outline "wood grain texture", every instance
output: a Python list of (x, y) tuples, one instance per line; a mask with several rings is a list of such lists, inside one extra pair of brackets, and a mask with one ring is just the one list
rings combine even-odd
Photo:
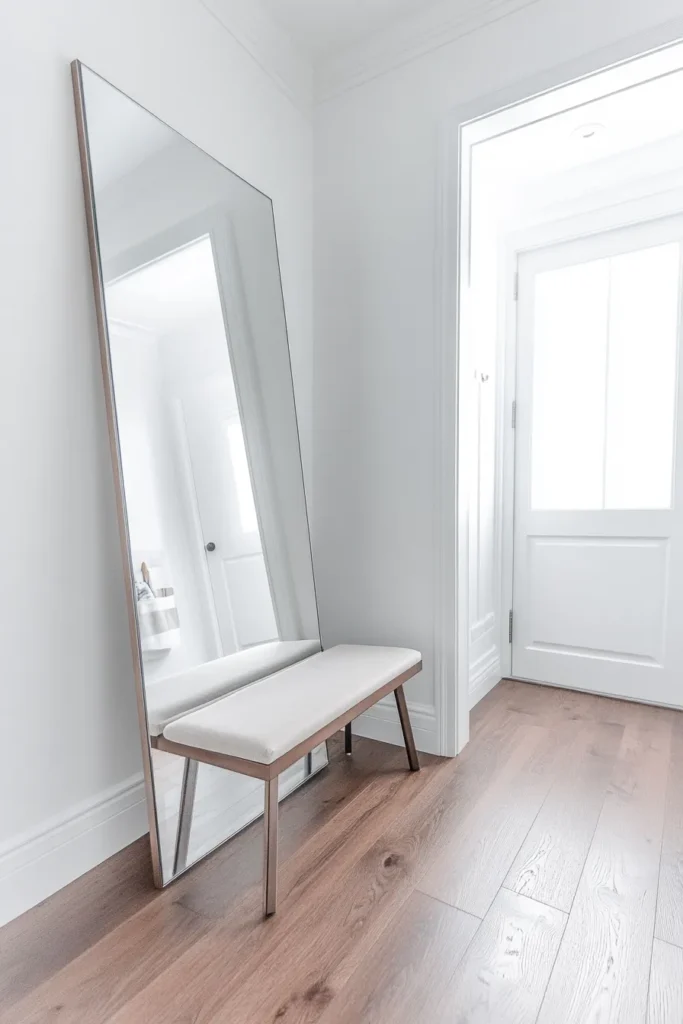
[[(85, 1022), (89, 1024), (103, 1024), (171, 965), (188, 948), (209, 931), (210, 922), (173, 903), (159, 901), (151, 904), (137, 915), (120, 925), (94, 946), (88, 955), (77, 958), (50, 980), (2, 1015), (2, 1024), (47, 1024), (54, 1021)], [(95, 960), (99, 967), (93, 970)]]
[[(565, 927), (566, 914), (505, 889), (501, 889), (441, 1000), (436, 1012), (428, 1024), (445, 1024), (456, 1021), (460, 1024), (535, 1024), (538, 1013)], [(564, 1018), (557, 1017), (557, 1024)]]
[(481, 918), (486, 914), (503, 882), (514, 858), (534, 821), (554, 780), (556, 772), (564, 762), (568, 733), (537, 726), (525, 726), (525, 739), (520, 739), (502, 774), (496, 779), (492, 779), (470, 814), (460, 817), (440, 844), (429, 866), (418, 883), (419, 890)]
[(670, 747), (670, 726), (666, 720), (638, 722), (635, 712), (636, 722), (626, 727), (613, 774), (539, 1018), (539, 1024), (584, 1024), (588, 1021), (639, 1024), (645, 1019)]
[(653, 949), (649, 995), (647, 1024), (677, 1024), (683, 1020), (683, 949), (655, 938)]
[(582, 729), (569, 749), (564, 769), (560, 771), (507, 876), (505, 887), (569, 913), (604, 800), (624, 728), (617, 723), (599, 722)]
[(656, 937), (670, 943), (683, 947), (683, 721), (683, 714), (674, 719), (672, 734), (672, 746), (664, 833), (655, 929)]
[[(246, 925), (256, 917), (255, 908), (246, 904), (231, 915), (224, 930), (208, 938), (179, 960), (176, 968), (127, 1007), (115, 1024), (129, 1024), (140, 1019), (191, 1020), (197, 1024), (220, 1019), (226, 1005), (230, 1005), (230, 1024), (275, 1019), (284, 1024), (294, 1021), (313, 1021), (335, 997), (412, 891), (412, 878), (420, 872), (423, 852), (440, 842), (448, 820), (474, 807), (485, 792), (492, 773), (503, 775), (509, 759), (519, 747), (519, 733), (526, 737), (528, 727), (514, 722), (491, 732), (492, 742), (465, 750), (454, 776), (453, 763), (445, 760), (425, 765), (418, 775), (400, 770), (394, 777), (395, 794), (390, 800), (387, 782), (371, 783), (363, 795), (373, 793), (373, 803), (358, 814), (359, 799), (348, 810), (349, 828), (338, 826), (334, 834), (314, 836), (293, 863), (282, 868), (280, 911), (266, 928), (253, 927), (245, 937)], [(234, 973), (225, 973), (215, 982), (225, 958), (239, 965)], [(283, 961), (282, 949), (296, 951)]]
[[(532, 1024), (537, 1014), (543, 1024), (646, 1024), (649, 985), (650, 1024), (679, 1024), (679, 951), (653, 940), (660, 850), (665, 835), (657, 926), (669, 927), (683, 916), (683, 895), (665, 867), (676, 863), (680, 822), (676, 788), (665, 802), (667, 776), (678, 783), (681, 715), (670, 711), (517, 682), (503, 682), (473, 712), (471, 743), (456, 760), (424, 756), (420, 774), (405, 771), (405, 750), (356, 737), (353, 757), (345, 757), (340, 734), (330, 766), (289, 797), (281, 806), (281, 902), (275, 919), (261, 918), (261, 824), (255, 823), (163, 892), (152, 889), (147, 849), (140, 842), (0, 931), (0, 1020), (5, 1024), (363, 1024)], [(543, 901), (499, 887), (506, 882), (543, 896)], [(545, 899), (571, 906), (569, 918)], [(435, 897), (439, 893), (459, 902), (454, 906)]]
[(338, 812), (336, 830), (322, 830), (306, 843), (296, 857), (281, 865), (279, 913), (272, 919), (261, 920), (259, 888), (252, 889), (212, 933), (189, 950), (159, 982), (152, 984), (115, 1019), (117, 1024), (142, 1020), (191, 1021), (195, 1024), (224, 1019), (225, 1007), (230, 1005), (230, 1024), (274, 1018), (288, 1022), (282, 1008), (289, 1005), (291, 1013), (318, 1014), (332, 992), (331, 972), (345, 978), (356, 966), (351, 957), (365, 943), (372, 942), (409, 894), (397, 863), (384, 864), (374, 850), (379, 838), (395, 816), (399, 805), (408, 815), (418, 802), (441, 790), (449, 774), (448, 761), (424, 764), (421, 773), (408, 773), (403, 766), (386, 778), (372, 780), (355, 801)]
[[(404, 774), (405, 752), (400, 748), (358, 739), (354, 758), (341, 757), (341, 746), (336, 743), (329, 768), (314, 776), (302, 787), (279, 805), (279, 848), (283, 864), (310, 842), (309, 855), (291, 862), (280, 877), (280, 885), (303, 885), (306, 871), (314, 871), (325, 858), (332, 855), (329, 845), (332, 840), (324, 825), (336, 818), (338, 830), (335, 834), (340, 843), (365, 815), (372, 815), (375, 804), (393, 792)], [(258, 821), (231, 840), (207, 861), (201, 871), (191, 871), (169, 889), (178, 902), (197, 913), (217, 919), (223, 918), (252, 890), (257, 891), (262, 882), (262, 822)], [(295, 880), (292, 873), (295, 862), (299, 872)]]
[(152, 887), (148, 837), (144, 836), (109, 860), (106, 865), (100, 865), (0, 930), (0, 1007), (6, 1012), (12, 1004), (25, 996), (104, 938), (121, 924), (157, 898), (158, 894)]
[(440, 998), (480, 924), (479, 919), (450, 907), (419, 892), (413, 892), (371, 951), (371, 955), (364, 959), (341, 992), (321, 1018), (321, 1024), (385, 1024), (414, 1024), (431, 1022)]
[[(165, 891), (153, 889), (148, 841), (145, 837), (0, 930), (0, 1005), (4, 1011), (124, 923), (133, 918), (132, 933), (145, 927), (145, 916), (139, 912), (149, 904), (176, 904), (204, 917), (218, 918), (237, 905), (251, 889), (256, 893), (261, 885), (262, 829), (257, 821)], [(372, 813), (372, 799), (366, 800), (362, 794), (368, 786), (379, 787), (384, 796), (404, 773), (405, 752), (401, 748), (358, 738), (352, 760), (340, 757), (340, 743), (331, 744), (332, 763), (326, 771), (315, 776), (280, 805), (280, 849), (287, 858), (313, 837), (329, 837), (323, 826), (343, 810), (340, 830), (348, 818), (351, 829), (358, 820), (346, 810), (347, 806), (359, 814)], [(125, 933), (118, 932), (119, 941), (126, 942)], [(64, 1014), (69, 1001), (66, 993)]]

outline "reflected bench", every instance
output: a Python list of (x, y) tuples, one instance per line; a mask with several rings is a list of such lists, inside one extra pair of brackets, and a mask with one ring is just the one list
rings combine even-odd
[(237, 689), (263, 678), (320, 651), (320, 642), (316, 640), (270, 641), (205, 663), (148, 684), (145, 689), (145, 699), (149, 736), (161, 735), (166, 725), (175, 719), (214, 701)]
[(351, 753), (350, 722), (388, 694), (394, 692), (411, 771), (420, 769), (402, 685), (422, 669), (421, 654), (412, 649), (351, 645), (340, 645), (309, 657), (168, 723), (161, 734), (152, 738), (152, 745), (159, 750), (263, 780), (265, 784), (264, 823), (265, 846), (264, 871), (264, 915), (274, 914), (277, 900), (277, 853), (278, 775), (343, 727), (346, 732), (346, 752)]

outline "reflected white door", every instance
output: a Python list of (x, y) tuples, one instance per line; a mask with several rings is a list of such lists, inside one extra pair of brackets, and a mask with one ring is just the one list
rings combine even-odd
[(279, 637), (262, 547), (247, 458), (232, 378), (223, 375), (206, 379), (200, 393), (184, 400), (184, 413), (198, 506), (224, 655)]
[(683, 706), (683, 443), (679, 405), (679, 360), (683, 219), (671, 218), (523, 254), (519, 261), (512, 672), (517, 677), (658, 703)]

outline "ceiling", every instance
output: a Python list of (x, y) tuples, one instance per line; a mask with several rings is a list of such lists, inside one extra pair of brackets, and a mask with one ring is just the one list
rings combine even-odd
[(352, 45), (370, 34), (388, 29), (403, 18), (423, 12), (437, 5), (429, 0), (261, 0), (262, 5), (274, 21), (279, 25), (316, 61)]
[[(674, 136), (682, 140), (683, 71), (669, 74), (542, 119), (522, 128), (507, 132), (475, 147), (474, 162), (478, 172), (488, 178), (502, 178), (508, 181), (532, 180), (638, 149)], [(597, 129), (589, 138), (582, 138), (583, 130), (595, 125)], [(681, 156), (683, 161), (683, 140)]]

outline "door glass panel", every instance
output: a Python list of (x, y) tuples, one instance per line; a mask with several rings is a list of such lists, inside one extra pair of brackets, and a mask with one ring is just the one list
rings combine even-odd
[(605, 384), (606, 379), (608, 260), (601, 260), (538, 274), (536, 281), (535, 306), (531, 492), (533, 509), (598, 509), (602, 505)]
[(605, 507), (613, 509), (645, 508), (654, 509), (671, 507), (676, 382), (679, 261), (679, 246), (675, 243), (621, 255), (611, 259), (609, 357), (606, 420)]
[(679, 271), (679, 244), (672, 243), (537, 274), (535, 281), (531, 486), (531, 508), (542, 510), (649, 509), (668, 508), (671, 504), (677, 354)]

